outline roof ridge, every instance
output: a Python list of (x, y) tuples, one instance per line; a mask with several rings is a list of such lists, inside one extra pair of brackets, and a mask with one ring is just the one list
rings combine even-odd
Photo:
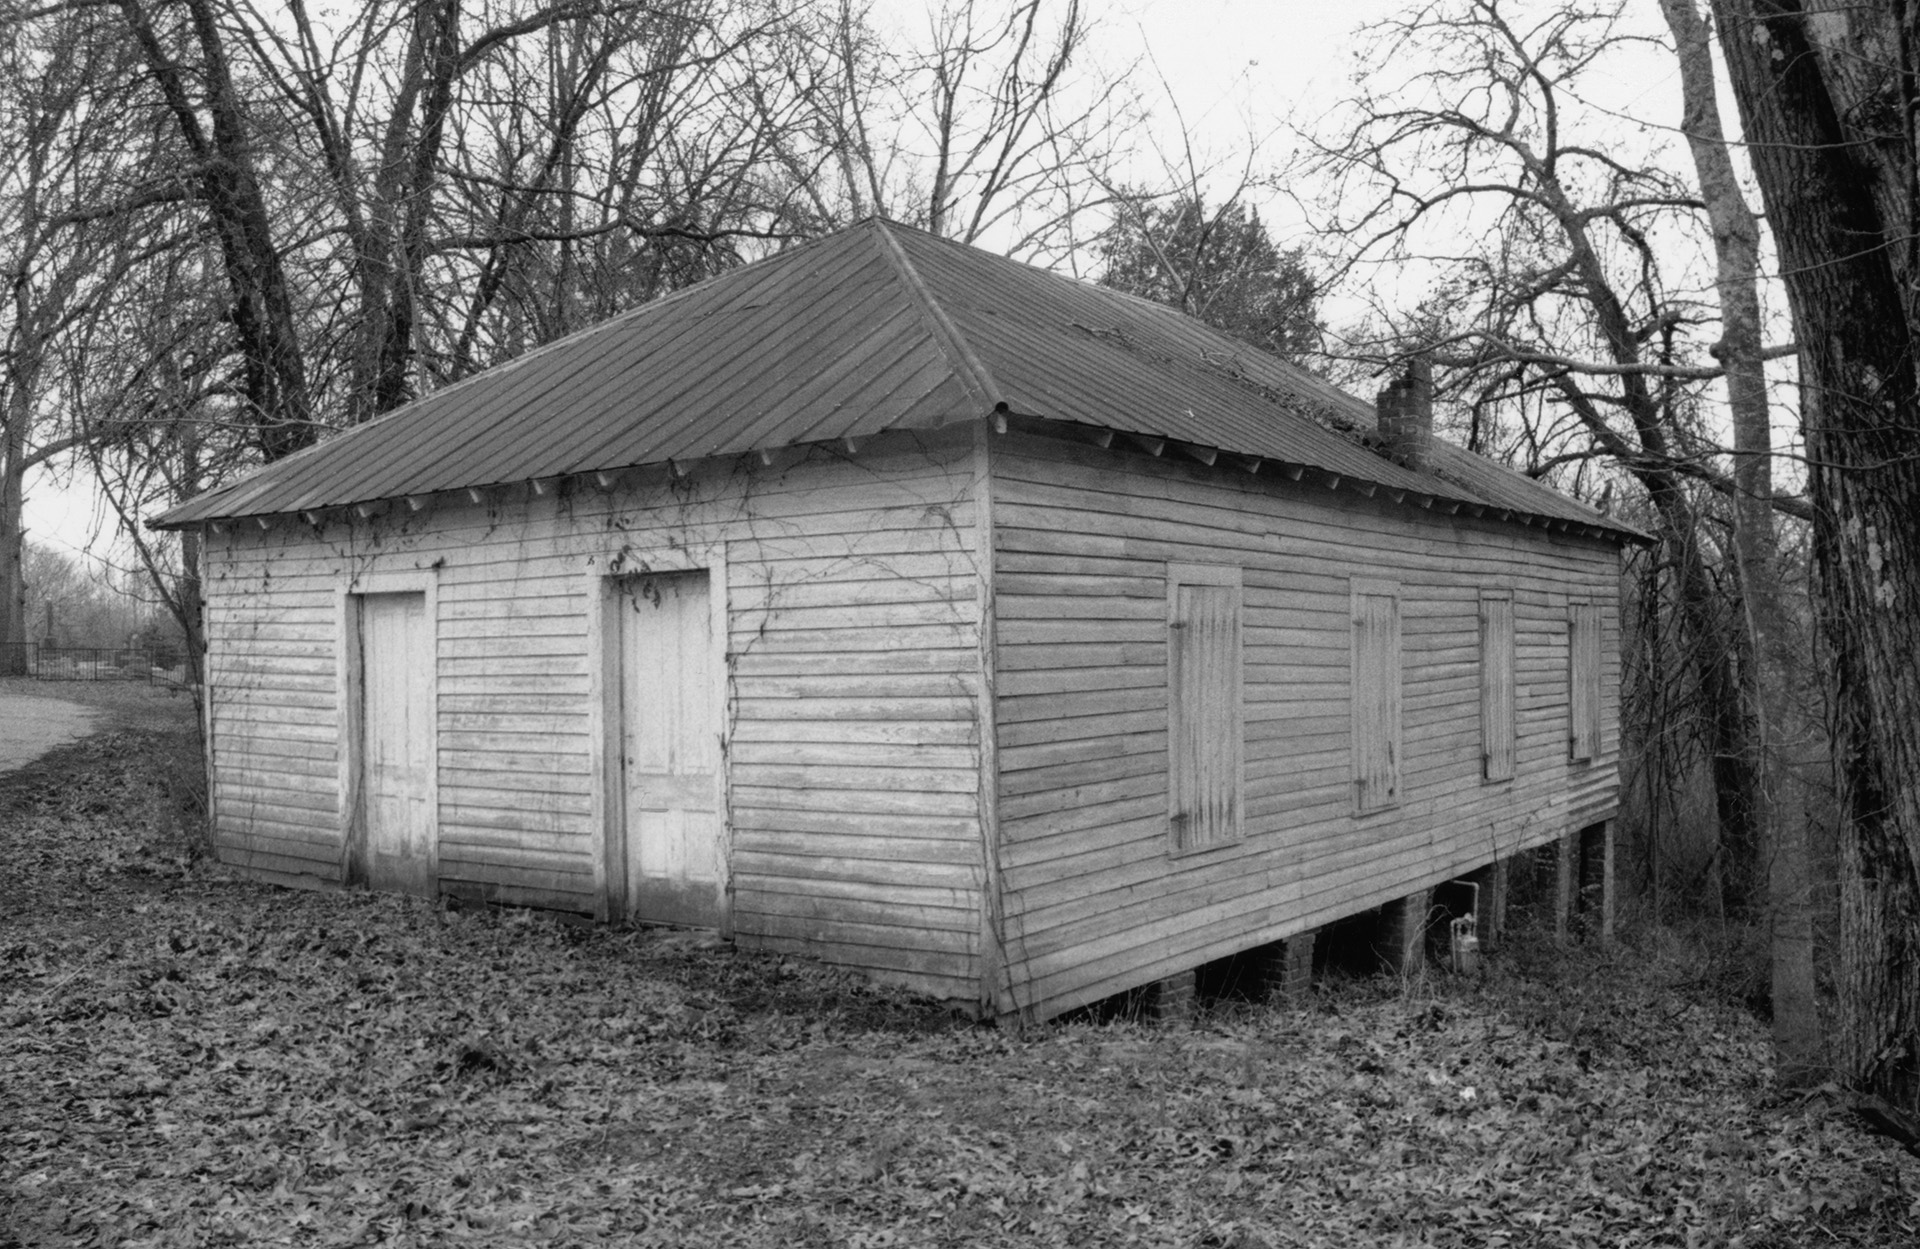
[(932, 294), (900, 243), (889, 230), (887, 221), (876, 216), (870, 219), (880, 253), (899, 277), (924, 326), (951, 367), (962, 388), (981, 408), (980, 415), (1005, 406), (1005, 401), (990, 372)]

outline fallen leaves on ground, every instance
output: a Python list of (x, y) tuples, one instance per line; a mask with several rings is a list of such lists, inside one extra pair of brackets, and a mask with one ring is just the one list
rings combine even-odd
[(120, 730), (65, 749), (0, 786), (0, 1245), (1007, 1245), (1763, 1246), (1912, 1244), (1920, 1221), (1920, 1163), (1861, 1130), (1836, 1097), (1772, 1098), (1763, 1029), (1738, 1009), (1666, 987), (1681, 971), (1630, 946), (1504, 963), (1482, 980), (1365, 981), (1317, 991), (1303, 1006), (1220, 1005), (1187, 1028), (1077, 1022), (1018, 1031), (955, 1022), (936, 1007), (799, 959), (748, 954), (696, 938), (580, 926), (526, 913), (440, 910), (421, 901), (357, 893), (293, 893), (231, 878), (183, 855), (167, 734)]

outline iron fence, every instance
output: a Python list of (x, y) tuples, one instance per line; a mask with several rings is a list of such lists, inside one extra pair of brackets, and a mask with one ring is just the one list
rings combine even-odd
[(43, 681), (134, 681), (152, 684), (184, 685), (186, 681), (184, 654), (177, 648), (55, 647), (37, 643), (0, 644), (0, 676), (24, 676)]

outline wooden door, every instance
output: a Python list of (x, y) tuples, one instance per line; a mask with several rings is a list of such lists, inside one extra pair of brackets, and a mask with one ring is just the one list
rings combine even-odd
[(429, 801), (431, 682), (433, 660), (422, 592), (368, 594), (359, 596), (359, 717), (358, 748), (360, 876), (371, 888), (431, 895), (436, 890), (435, 835)]
[(721, 716), (709, 573), (699, 571), (629, 577), (618, 583), (614, 603), (620, 680), (619, 749), (623, 821), (612, 872), (623, 895), (623, 916), (640, 922), (722, 928), (724, 916), (724, 876), (721, 854), (723, 822), (719, 799), (719, 746)]

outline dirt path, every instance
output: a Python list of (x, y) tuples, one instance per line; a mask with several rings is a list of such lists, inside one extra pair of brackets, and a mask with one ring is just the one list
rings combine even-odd
[(0, 774), (25, 766), (50, 750), (89, 734), (97, 727), (105, 714), (98, 709), (57, 698), (0, 691)]

